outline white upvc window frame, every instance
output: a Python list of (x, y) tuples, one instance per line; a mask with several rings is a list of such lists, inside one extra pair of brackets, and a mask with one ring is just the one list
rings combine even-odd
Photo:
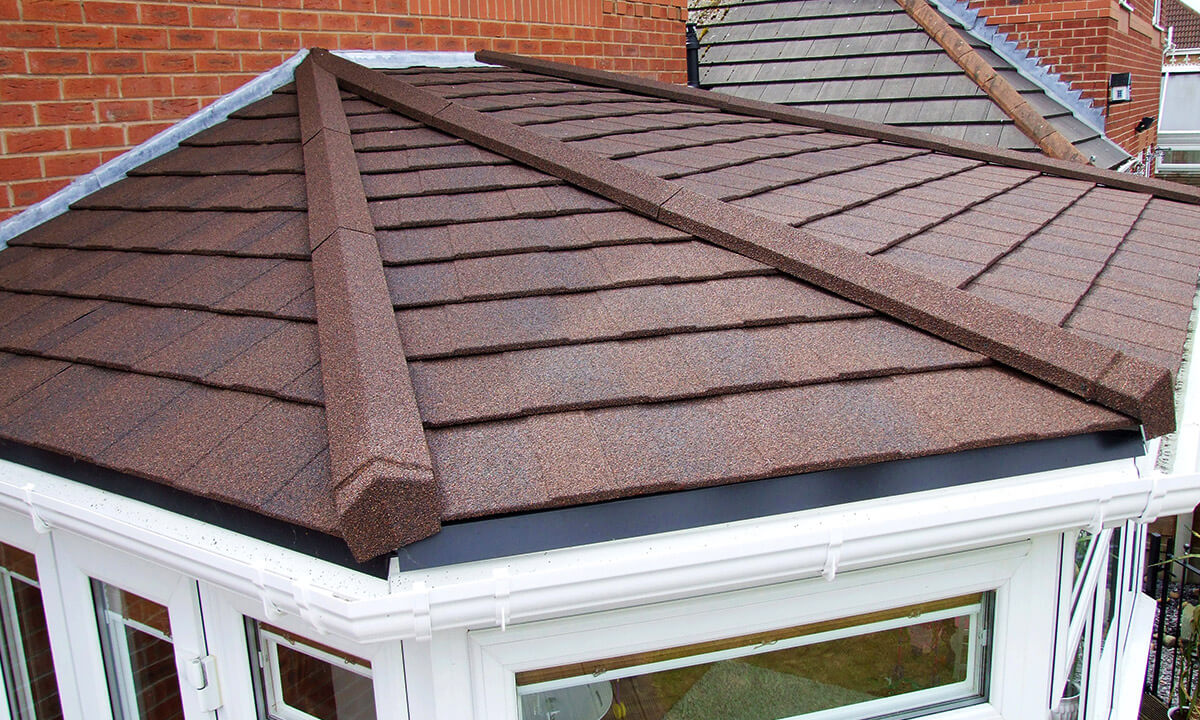
[[(1062, 539), (1062, 565), (1051, 704), (1052, 709), (1060, 702), (1078, 652), (1083, 648), (1084, 657), (1079, 689), (1081, 720), (1107, 720), (1113, 711), (1120, 684), (1118, 665), (1122, 660), (1121, 653), (1134, 629), (1133, 620), (1144, 567), (1145, 525), (1130, 521), (1119, 526), (1101, 529), (1093, 534), (1078, 577), (1072, 579), (1077, 531), (1064, 533)], [(1112, 620), (1106, 630), (1104, 624), (1109, 604), (1109, 553), (1113, 536), (1119, 530), (1117, 575), (1112, 579)]]
[[(119, 707), (119, 701), (111, 696), (107, 681), (108, 671), (99, 637), (109, 629), (101, 626), (94, 599), (92, 579), (125, 590), (167, 608), (177, 674), (180, 679), (180, 695), (185, 715), (190, 720), (210, 720), (212, 715), (203, 709), (200, 696), (188, 687), (189, 664), (208, 655), (199, 607), (197, 586), (194, 580), (141, 559), (67, 533), (54, 533), (56, 571), (63, 591), (62, 609), (73, 634), (74, 663), (80, 676), (88, 678), (87, 686), (81, 689), (84, 703), (91, 707)], [(129, 679), (117, 677), (117, 683)]]
[(65, 720), (92, 720), (94, 713), (85, 713), (79, 690), (87, 688), (89, 679), (79, 673), (74, 659), (75, 653), (61, 599), (63, 593), (57, 573), (53, 539), (49, 533), (36, 531), (28, 515), (22, 515), (0, 508), (0, 541), (34, 555), (38, 573), (38, 578), (54, 662), (56, 680), (58, 685), (60, 702)]
[[(316, 612), (306, 618), (281, 613), (275, 606), (243, 596), (201, 581), (199, 585), (205, 625), (208, 635), (210, 652), (222, 659), (222, 665), (237, 668), (235, 672), (224, 671), (221, 676), (224, 702), (222, 720), (260, 720), (254, 672), (266, 683), (270, 668), (260, 666), (259, 658), (253, 657), (246, 622), (265, 623), (345, 654), (363, 659), (369, 663), (378, 720), (409, 720), (406, 672), (401, 642), (359, 643), (330, 632)], [(320, 650), (306, 646), (301, 652), (312, 654)]]
[(261, 655), (259, 661), (264, 687), (264, 694), (267, 705), (265, 709), (269, 717), (275, 717), (281, 720), (321, 720), (289, 704), (283, 696), (278, 650), (281, 645), (295, 652), (309, 656), (332, 666), (340, 668), (371, 680), (374, 687), (372, 668), (351, 661), (343, 657), (322, 650), (309, 644), (301, 643), (260, 625), (255, 628), (258, 635)]
[[(65, 720), (96, 720), (100, 711), (105, 717), (113, 706), (99, 634), (107, 631), (100, 625), (92, 588), (93, 579), (135, 594), (167, 607), (186, 720), (260, 720), (254, 676), (259, 670), (257, 658), (251, 656), (246, 620), (261, 621), (371, 663), (373, 676), (387, 678), (388, 682), (373, 682), (378, 720), (409, 720), (401, 642), (358, 643), (329, 632), (316, 611), (304, 618), (280, 612), (275, 606), (190, 577), (129, 553), (61, 529), (45, 527), (38, 532), (29, 517), (0, 507), (0, 541), (35, 555)], [(200, 694), (189, 686), (188, 663), (206, 656), (214, 658), (221, 704), (218, 713), (205, 711)], [(307, 602), (302, 592), (295, 600)]]
[(467, 632), (475, 720), (519, 720), (519, 706), (515, 673), (649, 651), (852, 616), (978, 592), (995, 593), (986, 702), (927, 715), (940, 720), (994, 720), (1033, 717), (1031, 710), (1043, 708), (1049, 691), (1044, 669), (1027, 662), (1032, 653), (1049, 653), (1054, 619), (1053, 608), (1033, 607), (1016, 599), (1042, 585), (1051, 592), (1057, 579), (1058, 537), (1050, 537), (841, 574), (832, 582), (816, 578), (640, 607)]

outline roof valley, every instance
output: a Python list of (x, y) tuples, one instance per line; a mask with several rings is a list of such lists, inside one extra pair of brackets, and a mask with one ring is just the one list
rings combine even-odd
[(325, 411), (330, 447), (330, 492), (341, 533), (356, 557), (364, 560), (435, 533), (440, 527), (440, 498), (386, 281), (336, 77), (309, 58), (297, 68), (296, 77), (309, 213), (308, 220)]
[[(348, 62), (321, 50), (310, 57), (338, 76), (344, 86), (417, 121), (553, 175), (650, 218), (760, 262), (840, 296), (872, 308), (1080, 396), (1141, 419), (1152, 436), (1175, 428), (1170, 372), (1124, 354), (886, 262), (818, 238), (800, 229), (766, 219), (754, 212), (714, 200), (679, 185), (465, 107), (426, 90)], [(549, 66), (555, 74), (582, 74), (582, 82), (603, 82), (609, 75), (534, 60), (539, 69)], [(622, 78), (609, 84), (637, 84), (639, 91), (654, 93), (660, 84)], [(720, 104), (740, 107), (746, 101), (719, 99)], [(489, 52), (484, 59), (505, 58)], [(1078, 166), (1058, 161), (1057, 166)], [(663, 85), (668, 93), (677, 89)]]

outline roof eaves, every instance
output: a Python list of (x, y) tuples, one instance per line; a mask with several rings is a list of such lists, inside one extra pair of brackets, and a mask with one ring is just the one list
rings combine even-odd
[[(633, 211), (763, 263), (850, 300), (855, 301), (1066, 390), (1141, 420), (1149, 437), (1171, 432), (1176, 424), (1171, 372), (1088, 340), (1059, 327), (1039, 321), (889, 263), (818, 238), (801, 229), (769, 220), (749, 210), (695, 193), (682, 186), (468, 108), (394, 78), (362, 68), (316, 50), (312, 58), (338, 76), (343, 85), (409, 117), (530, 166), (612, 200)], [(675, 87), (646, 81), (630, 81), (630, 90), (647, 86), (680, 95)], [(562, 66), (541, 61), (527, 61), (535, 69), (544, 65)], [(1072, 168), (1083, 168), (1077, 164), (1049, 161)], [(719, 100), (719, 104), (738, 106), (740, 102)], [(681, 93), (689, 101), (693, 93)], [(713, 97), (695, 90), (700, 97)]]
[(1126, 174), (1024, 152), (1015, 151), (948, 138), (880, 123), (847, 118), (798, 108), (742, 98), (636, 77), (492, 51), (478, 51), (475, 56), (486, 63), (688, 103), (696, 104), (736, 113), (920, 147), (1022, 169), (1032, 170), (1054, 176), (1087, 181), (1119, 189), (1148, 193), (1158, 197), (1200, 205), (1200, 189), (1172, 182)]
[(1017, 127), (1051, 158), (1087, 164), (1089, 160), (1044, 117), (1030, 106), (1023, 96), (988, 63), (945, 19), (924, 0), (895, 0), (909, 16), (932, 38), (943, 48), (946, 52), (1004, 113), (1012, 118)]
[(330, 453), (331, 493), (340, 532), (360, 562), (437, 532), (441, 525), (440, 498), (391, 301), (336, 79), (310, 56), (295, 70), (309, 211), (308, 216), (321, 369)]

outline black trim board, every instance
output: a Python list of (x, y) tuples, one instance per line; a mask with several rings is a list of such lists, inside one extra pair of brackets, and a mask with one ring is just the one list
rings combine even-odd
[[(400, 570), (416, 570), (640, 536), (967, 484), (1016, 475), (1141, 456), (1146, 451), (1141, 434), (1134, 431), (1109, 431), (1070, 437), (1008, 445), (735, 484), (449, 524), (432, 537), (397, 550)], [(0, 440), (0, 458), (34, 468), (377, 577), (388, 577), (388, 554), (364, 563), (356, 562), (342, 539), (304, 528), (225, 503), (44, 450)]]
[(388, 577), (389, 558), (386, 554), (363, 563), (356, 562), (343, 539), (275, 519), (223, 502), (194, 495), (162, 484), (26, 445), (0, 440), (0, 458), (164, 509), (197, 520), (380, 578)]
[(438, 534), (397, 550), (400, 571), (416, 570), (609, 541), (887, 497), (1081, 465), (1142, 456), (1145, 451), (1143, 437), (1136, 431), (1110, 431), (993, 447), (713, 487), (448, 524)]

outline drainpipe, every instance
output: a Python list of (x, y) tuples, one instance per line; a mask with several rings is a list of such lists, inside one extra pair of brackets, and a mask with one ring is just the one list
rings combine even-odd
[(686, 40), (687, 84), (691, 87), (696, 88), (700, 88), (698, 59), (699, 43), (694, 24), (688, 23), (686, 26)]

